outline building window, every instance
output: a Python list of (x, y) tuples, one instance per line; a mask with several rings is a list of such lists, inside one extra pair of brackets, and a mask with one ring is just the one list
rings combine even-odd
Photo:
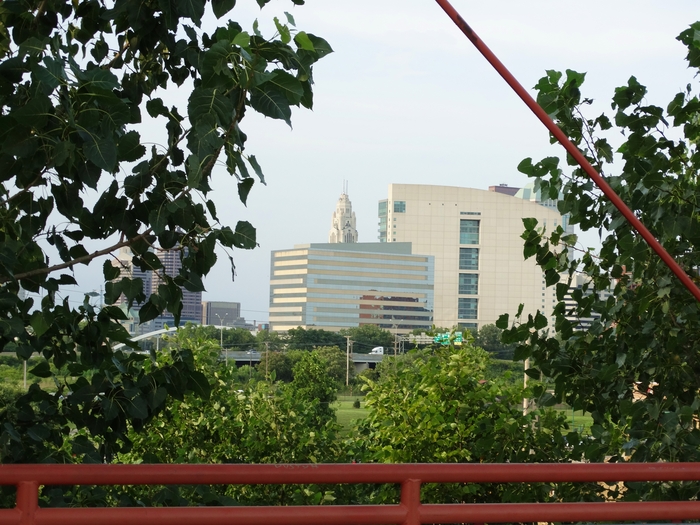
[(458, 323), (458, 328), (462, 330), (465, 329), (472, 330), (470, 331), (474, 332), (478, 331), (478, 323)]
[(460, 244), (479, 244), (479, 220), (469, 220), (461, 219), (460, 222)]
[(478, 299), (474, 298), (458, 298), (458, 319), (478, 319)]
[(472, 295), (478, 295), (478, 274), (459, 274), (459, 294)]
[(378, 205), (378, 214), (380, 217), (388, 215), (387, 214), (387, 201), (380, 201)]
[(406, 202), (404, 201), (394, 201), (393, 207), (393, 211), (396, 213), (405, 213), (406, 207)]
[(459, 257), (459, 270), (478, 270), (479, 268), (478, 262), (479, 254), (479, 248), (460, 248)]

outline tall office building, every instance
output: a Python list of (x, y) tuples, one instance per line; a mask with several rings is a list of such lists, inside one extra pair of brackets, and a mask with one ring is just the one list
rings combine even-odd
[[(202, 314), (202, 296), (201, 292), (192, 292), (182, 288), (182, 307), (180, 323), (183, 324), (190, 322), (197, 324), (201, 324)], [(162, 270), (169, 276), (173, 277), (177, 276), (182, 266), (181, 255), (179, 250), (155, 250), (156, 256), (160, 259), (163, 266)], [(153, 329), (157, 330), (163, 328), (164, 323), (172, 327), (174, 322), (174, 315), (166, 310), (162, 315), (154, 320)], [(151, 280), (151, 293), (156, 293), (159, 285), (163, 283), (163, 279), (160, 278), (157, 273), (153, 273)]]
[[(235, 326), (241, 317), (241, 304), (238, 302), (212, 301), (207, 301), (202, 303), (202, 324), (206, 325), (229, 326)], [(245, 324), (245, 319), (242, 323)]]
[(411, 243), (382, 244), (378, 243), (329, 243), (300, 245), (288, 250), (272, 251), (271, 258), (270, 300), (270, 326), (273, 331), (284, 331), (298, 327), (322, 329), (335, 331), (367, 324), (373, 324), (394, 332), (406, 333), (416, 328), (427, 329), (433, 324), (433, 257), (412, 254)]
[[(126, 277), (130, 279), (141, 279), (143, 283), (143, 289), (146, 299), (141, 303), (134, 303), (131, 308), (132, 312), (137, 312), (146, 301), (151, 293), (152, 279), (152, 272), (142, 270), (137, 266), (133, 264), (133, 253), (129, 247), (121, 247), (115, 259), (111, 259), (111, 264), (115, 267), (119, 268), (120, 274), (116, 280)], [(116, 304), (117, 306), (128, 305), (125, 296), (121, 295)]]
[(539, 226), (551, 230), (562, 223), (562, 217), (556, 210), (525, 198), (517, 198), (501, 192), (455, 187), (424, 185), (390, 184), (388, 192), (388, 199), (379, 202), (379, 240), (388, 243), (411, 242), (414, 252), (435, 256), (435, 303), (434, 322), (435, 326), (475, 328), (494, 323), (502, 313), (515, 314), (521, 302), (525, 305), (525, 315), (540, 310), (550, 317), (555, 301), (554, 289), (545, 287), (543, 274), (532, 257), (525, 262), (523, 256), (523, 218), (537, 218)]
[(352, 210), (352, 206), (347, 193), (347, 188), (345, 188), (338, 201), (336, 206), (336, 210), (332, 216), (332, 223), (329, 235), (329, 243), (358, 243), (358, 233), (356, 229), (356, 219), (355, 214)]

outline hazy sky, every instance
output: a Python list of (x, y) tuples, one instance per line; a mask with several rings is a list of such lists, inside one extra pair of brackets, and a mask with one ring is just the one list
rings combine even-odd
[[(433, 0), (308, 0), (304, 6), (295, 7), (288, 0), (274, 0), (260, 12), (254, 0), (240, 0), (232, 15), (249, 31), (253, 19), (258, 18), (265, 35), (271, 35), (271, 18), (289, 10), (295, 18), (298, 28), (326, 38), (336, 52), (321, 60), (315, 68), (315, 110), (297, 110), (292, 116), (293, 131), (284, 123), (248, 113), (241, 126), (248, 135), (248, 153), (255, 154), (266, 175), (268, 186), (254, 185), (245, 208), (238, 199), (235, 184), (221, 168), (213, 183), (220, 218), (233, 226), (237, 220), (248, 220), (257, 228), (259, 249), (233, 252), (238, 278), (232, 283), (229, 264), (224, 256), (205, 281), (204, 300), (240, 301), (245, 319), (261, 322), (268, 319), (270, 251), (304, 243), (327, 242), (332, 216), (344, 179), (348, 181), (360, 242), (377, 242), (377, 201), (386, 197), (389, 183), (437, 184), (481, 188), (502, 183), (519, 187), (529, 181), (515, 169), (522, 158), (562, 154), (561, 147), (549, 145), (547, 132)], [(593, 116), (605, 110), (611, 116), (610, 101), (614, 88), (624, 84), (632, 74), (649, 87), (648, 103), (664, 105), (693, 78), (684, 61), (684, 47), (674, 38), (691, 23), (700, 20), (698, 0), (618, 0), (575, 2), (560, 0), (495, 0), (488, 2), (453, 0), (453, 5), (524, 86), (530, 89), (547, 69), (572, 69), (588, 73), (583, 95), (596, 99)], [(80, 290), (100, 286), (90, 276), (81, 282)]]

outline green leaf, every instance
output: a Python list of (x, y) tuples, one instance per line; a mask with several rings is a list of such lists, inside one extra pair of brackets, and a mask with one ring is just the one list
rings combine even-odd
[(97, 166), (102, 169), (111, 173), (115, 171), (117, 160), (117, 148), (111, 137), (105, 136), (101, 137), (91, 133), (86, 133), (87, 137), (84, 149), (87, 158)]
[(162, 310), (155, 306), (150, 298), (139, 310), (139, 323), (142, 324), (158, 317), (162, 312)]
[(539, 221), (535, 218), (523, 218), (522, 221), (526, 231), (535, 229)]
[(495, 324), (497, 328), (501, 329), (502, 330), (508, 329), (509, 319), (509, 314), (506, 313), (499, 316), (499, 317)]
[(91, 91), (99, 90), (110, 91), (114, 89), (118, 89), (120, 86), (119, 82), (116, 76), (108, 70), (100, 68), (94, 68), (85, 72), (83, 86)]
[(206, 376), (202, 372), (198, 371), (191, 371), (188, 383), (189, 389), (199, 396), (205, 399), (208, 399), (211, 393), (212, 389)]
[(256, 237), (256, 230), (248, 221), (239, 221), (236, 226), (233, 238), (233, 246), (244, 249), (252, 249), (257, 246)]
[(40, 362), (34, 367), (27, 372), (38, 377), (46, 378), (51, 377), (52, 373), (48, 362), (44, 360)]
[(247, 205), (247, 198), (250, 191), (254, 183), (254, 179), (250, 178), (246, 178), (238, 183), (238, 191), (239, 197), (241, 201), (244, 205)]
[(217, 18), (221, 18), (229, 12), (235, 7), (236, 0), (212, 0), (212, 6), (214, 14)]
[(248, 155), (247, 159), (252, 168), (259, 178), (260, 182), (264, 185), (266, 185), (264, 175), (261, 168), (254, 155)]
[(201, 0), (175, 0), (175, 5), (181, 16), (189, 17), (198, 27), (204, 12), (205, 2)]
[(266, 83), (254, 89), (251, 95), (251, 105), (254, 109), (262, 114), (271, 118), (284, 120), (291, 128), (291, 110), (286, 96), (270, 83)]
[(309, 33), (306, 34), (312, 43), (316, 54), (319, 59), (333, 52), (333, 50), (329, 44), (326, 40), (322, 38)]
[(273, 19), (278, 32), (279, 32), (281, 41), (285, 44), (288, 44), (291, 40), (291, 36), (290, 31), (288, 27), (280, 23), (279, 19), (275, 16)]
[(206, 291), (200, 276), (190, 271), (185, 278), (182, 285), (183, 285), (185, 289), (191, 292), (201, 292)]
[(294, 37), (294, 41), (299, 48), (312, 52), (315, 51), (314, 46), (312, 42), (307, 33), (303, 31), (299, 31)]
[(119, 277), (121, 271), (119, 267), (112, 264), (111, 260), (106, 260), (103, 264), (103, 273), (105, 280), (109, 281), (115, 279)]
[(268, 82), (276, 87), (278, 91), (284, 94), (290, 104), (298, 105), (304, 93), (302, 83), (296, 78), (290, 74), (282, 70), (277, 70), (272, 75)]
[(202, 118), (207, 115), (214, 116), (219, 125), (226, 128), (231, 124), (234, 114), (234, 108), (231, 100), (223, 95), (221, 90), (216, 88), (207, 88), (197, 87), (192, 92), (189, 99), (188, 108), (188, 114), (192, 122), (199, 124)]
[(148, 416), (148, 406), (146, 400), (141, 396), (137, 396), (127, 402), (127, 411), (130, 416), (136, 419), (146, 419)]
[(35, 311), (32, 315), (30, 320), (30, 324), (34, 332), (37, 337), (41, 337), (50, 328), (50, 324), (46, 320), (43, 313), (40, 311)]
[(119, 138), (117, 145), (118, 157), (119, 161), (129, 162), (133, 162), (143, 157), (146, 153), (146, 149), (141, 143), (141, 138), (138, 132), (132, 130)]
[(538, 311), (536, 314), (534, 321), (534, 327), (537, 331), (538, 330), (545, 328), (547, 325), (547, 318)]
[(250, 46), (250, 36), (246, 31), (242, 31), (237, 34), (231, 42), (232, 44), (240, 47), (247, 48)]

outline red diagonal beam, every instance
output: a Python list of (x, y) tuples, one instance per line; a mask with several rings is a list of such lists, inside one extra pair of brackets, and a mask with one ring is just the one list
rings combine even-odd
[(634, 228), (644, 239), (691, 293), (700, 301), (700, 289), (634, 214), (563, 132), (548, 115), (545, 111), (515, 78), (505, 66), (478, 36), (447, 0), (436, 0), (440, 6), (523, 101), (563, 146)]

